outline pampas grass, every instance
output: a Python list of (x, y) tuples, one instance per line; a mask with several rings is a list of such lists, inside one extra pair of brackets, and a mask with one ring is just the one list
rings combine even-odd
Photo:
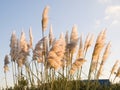
[[(95, 81), (96, 78), (98, 80), (102, 74), (106, 60), (108, 59), (110, 52), (111, 45), (110, 41), (106, 46), (106, 29), (102, 30), (98, 35), (94, 46), (94, 35), (92, 34), (88, 34), (85, 39), (85, 41), (82, 40), (84, 40), (81, 34), (80, 38), (78, 32), (76, 25), (73, 25), (71, 32), (69, 36), (68, 30), (65, 35), (64, 37), (64, 32), (60, 34), (60, 36), (58, 39), (54, 37), (52, 28), (52, 24), (50, 27), (49, 34), (45, 36), (45, 30), (47, 30), (48, 22), (48, 14), (49, 8), (48, 6), (44, 8), (42, 16), (42, 36), (39, 41), (35, 44), (35, 47), (33, 44), (33, 40), (32, 29), (30, 26), (29, 33), (29, 41), (27, 41), (26, 37), (24, 32), (21, 32), (21, 36), (19, 39), (16, 35), (15, 32), (12, 33), (10, 41), (10, 54), (12, 65), (12, 70), (14, 86), (14, 89), (22, 89), (24, 90), (26, 86), (28, 88), (26, 89), (30, 89), (51, 90), (57, 90), (55, 89), (64, 90), (68, 90), (77, 89), (75, 90), (83, 89), (82, 84), (84, 87), (84, 89), (88, 90), (92, 87), (91, 86), (90, 80), (92, 79), (92, 73)], [(9, 60), (8, 62), (8, 56), (6, 56), (4, 64), (4, 68), (5, 76), (8, 69)], [(109, 78), (109, 80), (111, 76), (117, 69), (119, 62), (117, 61), (113, 67)], [(89, 56), (91, 59), (90, 67), (84, 67), (84, 63), (89, 62), (87, 54), (91, 54)], [(86, 83), (82, 82), (82, 74), (86, 76), (83, 77), (87, 78), (88, 82)], [(88, 75), (85, 75), (85, 71), (82, 71), (83, 68), (89, 68)], [(119, 69), (118, 70), (114, 79), (115, 80), (117, 76), (118, 77), (120, 76)], [(92, 53), (88, 52), (88, 51), (91, 46), (93, 46), (93, 50)], [(93, 85), (94, 89), (98, 87)], [(78, 80), (81, 80), (79, 83), (78, 84)], [(7, 83), (6, 84), (6, 89), (7, 87)], [(7, 77), (6, 80), (7, 81)]]
[(97, 80), (100, 76), (101, 74), (102, 76), (103, 67), (110, 53), (111, 43), (110, 41), (107, 45), (103, 54), (102, 60), (99, 68), (98, 71), (97, 76)]
[(109, 78), (110, 79), (112, 74), (114, 74), (115, 73), (117, 69), (119, 64), (120, 64), (120, 61), (118, 59), (113, 66), (111, 70), (111, 72)]
[(70, 74), (74, 74), (77, 69), (81, 68), (84, 63), (87, 61), (82, 58), (80, 58), (76, 60), (72, 65), (71, 69), (70, 70)]
[(77, 27), (74, 25), (72, 29), (71, 36), (70, 37), (70, 41), (69, 48), (71, 53), (74, 53), (76, 51), (76, 47), (78, 42), (79, 37), (78, 36)]
[(48, 54), (48, 64), (50, 67), (55, 69), (56, 70), (60, 68), (62, 64), (62, 59), (64, 55), (65, 51), (65, 45), (66, 47), (65, 39), (61, 38), (60, 39), (56, 41)]
[(99, 57), (102, 50), (105, 44), (106, 34), (106, 29), (102, 30), (104, 31), (101, 31), (97, 38), (94, 48), (92, 56), (92, 58), (89, 70), (88, 77), (88, 82), (86, 90), (87, 89), (88, 90), (89, 88), (89, 83), (91, 82), (89, 82), (91, 78), (91, 74), (94, 70), (95, 72), (95, 77), (96, 75), (97, 69)]
[(118, 77), (120, 77), (120, 66), (117, 71), (116, 75), (113, 81), (114, 83), (116, 79)]
[(47, 27), (48, 23), (48, 16), (49, 6), (46, 6), (43, 11), (42, 18), (42, 31), (45, 31)]
[(53, 31), (52, 26), (51, 24), (49, 32), (49, 47), (53, 45), (54, 39)]
[(29, 33), (29, 39), (30, 37), (29, 43), (29, 47), (32, 48), (33, 48), (33, 37), (32, 32), (32, 28), (30, 26)]
[(86, 38), (86, 39), (84, 47), (85, 55), (87, 51), (90, 46), (92, 46), (94, 38), (94, 37), (93, 33), (92, 35), (88, 34)]
[(9, 58), (7, 54), (4, 59), (4, 71), (5, 77), (6, 89), (8, 89), (7, 80), (7, 78), (6, 74), (8, 70), (9, 70), (8, 65), (10, 62), (9, 63)]

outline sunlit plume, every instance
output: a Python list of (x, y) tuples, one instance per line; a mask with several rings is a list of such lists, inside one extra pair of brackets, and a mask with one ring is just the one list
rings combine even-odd
[(64, 55), (65, 51), (66, 43), (65, 45), (65, 40), (64, 39), (60, 39), (56, 41), (51, 49), (48, 54), (48, 58), (47, 56), (48, 60), (48, 66), (50, 66), (52, 68), (56, 69), (56, 70), (60, 68), (62, 64), (62, 59)]
[(33, 46), (33, 37), (32, 32), (32, 28), (30, 26), (29, 32), (29, 36), (30, 40), (29, 41), (29, 47), (32, 48)]
[(72, 67), (70, 71), (70, 74), (74, 74), (74, 73), (77, 69), (81, 68), (84, 63), (85, 62), (87, 61), (83, 58), (80, 58), (76, 60), (72, 65)]
[(51, 46), (53, 44), (54, 38), (53, 32), (52, 25), (50, 26), (49, 35), (49, 46)]
[(48, 23), (48, 16), (49, 6), (46, 6), (43, 11), (42, 18), (42, 30), (45, 31), (47, 27)]
[(74, 25), (72, 29), (72, 30), (70, 38), (70, 42), (67, 46), (67, 47), (73, 54), (76, 50), (77, 44), (79, 39), (77, 29), (78, 28)]

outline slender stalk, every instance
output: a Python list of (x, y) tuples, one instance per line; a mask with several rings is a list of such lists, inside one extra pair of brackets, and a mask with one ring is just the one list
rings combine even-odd
[(97, 62), (95, 66), (95, 72), (94, 79), (97, 79), (97, 70), (99, 58), (98, 58)]
[(7, 79), (6, 72), (4, 72), (5, 76), (5, 77), (6, 89), (8, 90)]
[(91, 74), (92, 63), (92, 59), (91, 62), (88, 75), (88, 80), (86, 90), (90, 90), (89, 89), (90, 82)]
[(80, 72), (80, 80), (81, 78), (82, 71), (82, 67), (81, 65)]
[(20, 75), (20, 71), (19, 66), (17, 66), (18, 71), (18, 75), (17, 82), (19, 86), (20, 77), (21, 79)]
[[(32, 61), (32, 71), (34, 71), (34, 63)], [(34, 78), (32, 73), (32, 81), (34, 84)]]
[(112, 73), (110, 73), (109, 80), (110, 80)]
[[(87, 52), (88, 48), (85, 49), (84, 57), (85, 59)], [(80, 79), (81, 77), (82, 71), (82, 67), (81, 65), (80, 72)]]
[(14, 62), (12, 62), (12, 69), (13, 81), (14, 86), (15, 84), (15, 77), (14, 74), (15, 76), (14, 68), (14, 64), (13, 66)]
[(116, 75), (113, 81), (113, 83), (114, 83), (117, 77)]
[[(39, 78), (38, 72), (38, 68), (36, 62), (34, 61), (35, 66), (37, 75), (38, 79)], [(38, 80), (37, 81), (38, 85), (40, 85)]]
[[(36, 76), (36, 74), (33, 73), (32, 71), (31, 68), (26, 65), (25, 65), (26, 66), (26, 70), (27, 70), (29, 77), (30, 78), (30, 72), (33, 76), (35, 76), (37, 79), (39, 83), (41, 83), (39, 78), (38, 78), (38, 76)], [(33, 82), (31, 81), (31, 83), (33, 85)], [(30, 79), (31, 80), (31, 79)]]
[(16, 75), (17, 77), (17, 63), (15, 61), (13, 64), (15, 68), (15, 69), (13, 67), (13, 70), (15, 70), (14, 75), (15, 81), (16, 86), (18, 84), (17, 79)]

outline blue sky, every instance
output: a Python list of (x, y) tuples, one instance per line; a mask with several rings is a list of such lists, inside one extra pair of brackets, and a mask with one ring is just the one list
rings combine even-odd
[[(112, 45), (111, 50), (111, 54), (108, 60), (106, 65), (106, 69), (109, 71), (115, 60), (120, 59), (120, 54), (119, 56), (120, 50), (120, 23), (120, 1), (118, 0), (58, 0), (10, 0), (0, 0), (0, 72), (2, 72), (0, 76), (0, 81), (4, 80), (3, 65), (4, 56), (9, 53), (9, 47), (11, 32), (16, 31), (17, 36), (20, 36), (20, 32), (23, 30), (26, 34), (26, 38), (29, 39), (28, 34), (30, 25), (32, 28), (32, 30), (34, 38), (34, 45), (41, 37), (41, 18), (42, 12), (45, 6), (49, 4), (50, 9), (49, 14), (49, 23), (47, 31), (45, 33), (47, 34), (51, 23), (53, 27), (53, 31), (56, 37), (58, 37), (61, 32), (66, 32), (66, 30), (72, 31), (71, 30), (73, 25), (76, 24), (78, 28), (79, 35), (83, 32), (84, 36), (88, 34), (89, 32), (94, 34), (96, 37), (100, 31), (104, 28), (107, 28), (107, 38), (106, 42), (111, 41)], [(4, 86), (4, 82), (0, 82), (0, 87)], [(11, 75), (9, 75), (10, 79)]]

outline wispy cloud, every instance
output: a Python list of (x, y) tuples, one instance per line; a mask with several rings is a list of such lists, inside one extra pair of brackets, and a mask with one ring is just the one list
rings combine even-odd
[(120, 5), (108, 5), (103, 12), (104, 13), (104, 17), (101, 17), (101, 19), (98, 18), (95, 22), (95, 27), (97, 28), (102, 25), (105, 26), (106, 26), (110, 28), (120, 28)]
[(119, 24), (120, 26), (120, 6), (108, 6), (105, 10), (105, 15), (104, 20), (107, 21), (111, 21), (111, 26), (114, 25), (115, 25)]
[(120, 6), (108, 6), (105, 11), (106, 17), (109, 17), (109, 20), (111, 18), (116, 19), (120, 19)]

